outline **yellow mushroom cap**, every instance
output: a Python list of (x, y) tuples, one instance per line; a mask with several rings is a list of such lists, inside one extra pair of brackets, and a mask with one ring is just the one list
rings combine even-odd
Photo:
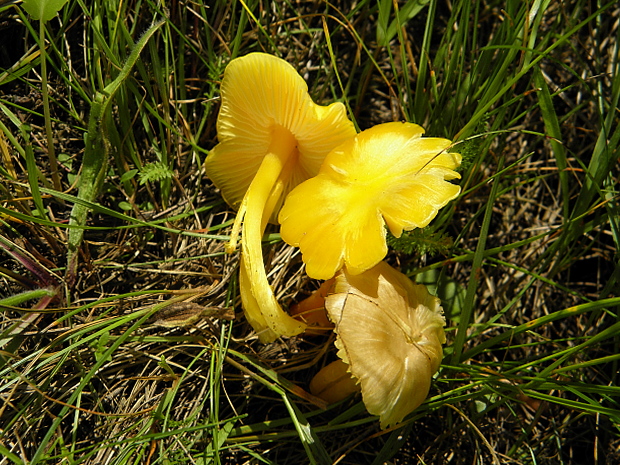
[(349, 371), (361, 384), (363, 401), (369, 413), (379, 416), (382, 429), (397, 423), (424, 402), (429, 392), (432, 375), (438, 370), (442, 357), (442, 344), (446, 342), (444, 330), (445, 321), (439, 299), (429, 294), (425, 286), (415, 284), (404, 275), (384, 262), (361, 274), (353, 275), (343, 268), (336, 277), (334, 293), (326, 298), (326, 309), (336, 328), (338, 355), (349, 367)]
[(397, 238), (406, 230), (427, 226), (440, 209), (459, 194), (460, 187), (449, 182), (460, 177), (454, 170), (460, 165), (460, 154), (446, 152), (452, 143), (448, 139), (423, 137), (423, 129), (414, 123), (382, 123), (366, 130), (331, 151), (325, 159), (317, 176), (302, 183), (290, 192), (280, 213), (281, 237), (290, 244), (301, 248), (308, 276), (317, 279), (330, 279), (344, 264), (352, 275), (360, 273), (372, 267), (384, 258), (387, 252), (385, 224)]
[(309, 336), (316, 335), (321, 335), (333, 329), (333, 325), (329, 319), (325, 307), (325, 297), (331, 292), (334, 282), (333, 278), (322, 283), (321, 286), (308, 297), (289, 308), (289, 312), (293, 317), (302, 321), (307, 325), (304, 334)]
[(217, 132), (219, 143), (210, 152), (205, 163), (207, 174), (219, 189), (229, 206), (238, 207), (266, 155), (274, 143), (273, 138), (289, 131), (294, 139), (293, 167), (283, 188), (282, 198), (295, 186), (304, 180), (316, 175), (325, 156), (335, 147), (357, 134), (354, 126), (347, 116), (345, 106), (339, 102), (324, 106), (317, 105), (311, 100), (306, 82), (289, 63), (275, 56), (263, 53), (251, 53), (242, 57), (234, 59), (227, 65), (221, 87), (221, 106), (217, 121)]
[(356, 379), (348, 372), (349, 366), (339, 359), (321, 369), (313, 378), (310, 384), (310, 392), (314, 395), (324, 400), (330, 404), (340, 401), (352, 394), (360, 391), (360, 387)]
[(293, 336), (303, 331), (306, 324), (292, 318), (282, 310), (270, 287), (264, 267), (261, 242), (267, 220), (276, 216), (283, 199), (293, 186), (317, 173), (325, 156), (335, 147), (356, 134), (353, 124), (347, 117), (343, 103), (334, 103), (326, 107), (315, 105), (308, 93), (306, 83), (290, 64), (274, 56), (262, 53), (253, 53), (231, 61), (226, 68), (221, 86), (221, 106), (217, 122), (219, 143), (210, 152), (205, 163), (206, 173), (221, 191), (225, 201), (239, 210), (231, 232), (231, 237), (226, 249), (229, 253), (235, 250), (238, 236), (242, 230), (242, 251), (240, 293), (247, 318), (263, 342), (270, 342), (281, 336)]

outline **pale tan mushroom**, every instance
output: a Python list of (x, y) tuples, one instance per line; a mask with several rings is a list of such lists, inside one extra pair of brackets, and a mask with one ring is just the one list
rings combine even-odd
[(363, 401), (369, 413), (379, 416), (382, 429), (399, 422), (407, 415), (423, 403), (429, 392), (432, 376), (439, 368), (442, 357), (442, 344), (446, 341), (444, 330), (445, 321), (439, 299), (431, 295), (424, 285), (414, 284), (409, 278), (383, 261), (374, 267), (358, 275), (352, 275), (344, 268), (337, 274), (333, 294), (327, 296), (325, 305), (337, 335), (336, 345), (339, 357), (349, 365), (349, 372), (360, 382)]

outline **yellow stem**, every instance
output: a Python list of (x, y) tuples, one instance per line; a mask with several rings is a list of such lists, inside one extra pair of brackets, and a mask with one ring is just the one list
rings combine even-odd
[[(244, 307), (249, 311), (259, 309), (262, 317), (253, 316), (254, 321), (263, 320), (271, 331), (268, 338), (272, 340), (281, 335), (292, 336), (300, 333), (305, 329), (305, 325), (284, 312), (278, 303), (268, 282), (263, 260), (261, 239), (263, 235), (266, 222), (280, 195), (284, 181), (283, 177), (289, 177), (292, 165), (296, 159), (296, 141), (289, 131), (281, 129), (275, 129), (270, 151), (264, 158), (259, 169), (244, 198), (245, 208), (245, 216), (243, 221), (242, 240), (243, 267), (249, 283), (252, 298), (245, 298)], [(248, 297), (247, 288), (242, 294)], [(260, 330), (265, 328), (254, 328)]]
[(259, 338), (262, 343), (268, 343), (272, 342), (280, 336), (270, 329), (261, 311), (261, 307), (256, 300), (252, 292), (252, 288), (245, 264), (243, 255), (241, 255), (239, 275), (239, 289), (242, 300), (244, 312), (247, 320), (255, 330)]
[(226, 244), (225, 249), (226, 253), (232, 254), (235, 251), (237, 246), (238, 238), (246, 211), (247, 203), (247, 197), (249, 190), (245, 194), (234, 221), (233, 226), (228, 244)]

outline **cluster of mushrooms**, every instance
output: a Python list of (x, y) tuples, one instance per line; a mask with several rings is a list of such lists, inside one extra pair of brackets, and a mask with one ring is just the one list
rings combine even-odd
[[(413, 123), (388, 122), (357, 133), (341, 102), (320, 107), (311, 100), (306, 82), (287, 61), (265, 53), (252, 53), (229, 62), (221, 84), (221, 107), (217, 122), (218, 142), (205, 161), (206, 172), (229, 205), (238, 210), (226, 251), (234, 253), (241, 235), (240, 290), (245, 316), (264, 344), (283, 336), (295, 336), (316, 325), (325, 326), (320, 319), (304, 318), (305, 311), (318, 309), (327, 314), (336, 337), (339, 360), (323, 368), (312, 381), (310, 391), (332, 403), (360, 390), (368, 413), (379, 416), (382, 429), (395, 424), (420, 405), (429, 393), (432, 375), (440, 368), (445, 321), (439, 299), (382, 260), (387, 256), (386, 227), (397, 238), (405, 231), (427, 226), (441, 208), (460, 193), (460, 187), (448, 181), (459, 178), (460, 154), (448, 152), (452, 142), (446, 139), (422, 137), (423, 129)], [(263, 260), (261, 242), (267, 223), (279, 224), (282, 240), (300, 249), (308, 277), (324, 281), (320, 289), (306, 301), (297, 305), (297, 316), (292, 316), (281, 308), (269, 284)]]

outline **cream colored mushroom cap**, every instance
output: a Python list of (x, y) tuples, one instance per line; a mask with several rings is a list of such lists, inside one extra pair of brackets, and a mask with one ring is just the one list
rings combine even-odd
[(443, 327), (445, 323), (439, 299), (429, 294), (425, 286), (415, 284), (404, 275), (384, 262), (361, 274), (352, 275), (343, 269), (336, 276), (335, 293), (326, 297), (326, 308), (335, 327), (338, 356), (349, 365), (351, 374), (361, 382), (363, 400), (369, 413), (379, 416), (382, 429), (397, 423), (425, 401), (429, 391), (432, 375), (438, 370), (442, 357), (442, 344), (446, 341)]

